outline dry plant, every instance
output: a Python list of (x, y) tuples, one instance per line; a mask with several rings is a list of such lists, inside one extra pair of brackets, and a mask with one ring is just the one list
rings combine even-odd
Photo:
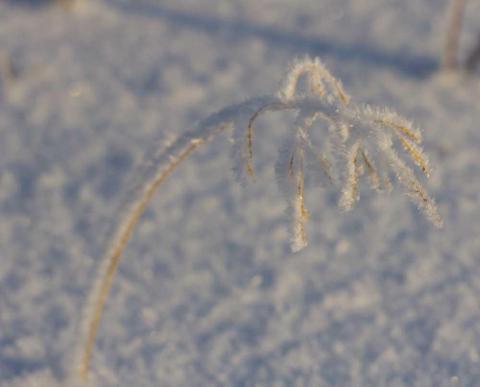
[(464, 64), (459, 61), (459, 50), (461, 34), (466, 4), (466, 0), (451, 0), (449, 8), (447, 12), (447, 30), (442, 57), (442, 70), (457, 70), (461, 67), (464, 67), (467, 72), (473, 72), (480, 62), (480, 35), (478, 36), (477, 41), (473, 48), (467, 56)]
[(0, 51), (0, 88), (8, 89), (14, 82), (18, 75), (12, 60), (11, 54), (7, 51)]
[(480, 34), (477, 38), (477, 40), (476, 44), (471, 51), (466, 61), (466, 68), (467, 72), (473, 72), (478, 66), (480, 62)]
[[(296, 120), (288, 135), (285, 147), (281, 149), (276, 168), (280, 187), (287, 200), (290, 219), (291, 246), (293, 251), (297, 251), (308, 245), (305, 225), (308, 219), (308, 212), (305, 205), (305, 180), (306, 166), (317, 165), (327, 181), (340, 188), (339, 206), (345, 210), (352, 209), (359, 197), (359, 178), (366, 175), (373, 189), (390, 191), (393, 177), (428, 219), (437, 227), (442, 227), (442, 221), (434, 201), (425, 190), (412, 169), (414, 164), (428, 177), (430, 169), (428, 161), (421, 147), (421, 133), (409, 121), (389, 109), (353, 104), (340, 82), (332, 76), (319, 59), (311, 59), (307, 57), (293, 63), (278, 94), (251, 99), (241, 104), (230, 106), (208, 117), (193, 130), (180, 137), (152, 160), (143, 183), (132, 197), (121, 220), (115, 224), (115, 231), (108, 245), (87, 300), (72, 366), (72, 376), (74, 380), (87, 381), (95, 340), (101, 317), (121, 255), (140, 217), (156, 191), (180, 164), (198, 148), (227, 129), (233, 129), (233, 160), (239, 178), (248, 178), (254, 176), (254, 138), (256, 121), (267, 112), (290, 111), (296, 114)], [(317, 122), (321, 122), (324, 130), (325, 141), (332, 144), (328, 151), (320, 152), (313, 145), (309, 135)]]
[(448, 10), (447, 30), (442, 60), (442, 68), (445, 70), (456, 70), (458, 67), (458, 59), (459, 45), (462, 27), (463, 17), (465, 6), (465, 0), (451, 0), (450, 5)]

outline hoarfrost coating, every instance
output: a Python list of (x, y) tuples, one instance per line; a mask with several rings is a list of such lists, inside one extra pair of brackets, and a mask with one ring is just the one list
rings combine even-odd
[[(359, 203), (350, 211), (341, 215), (336, 207), (342, 195), (317, 187), (318, 182), (329, 184), (328, 163), (315, 171), (304, 165), (309, 247), (292, 256), (285, 221), (284, 191), (278, 191), (273, 166), (277, 149), (289, 149), (295, 139), (286, 133), (295, 123), (290, 113), (268, 114), (254, 122), (254, 162), (256, 183), (239, 187), (228, 172), (229, 156), (221, 137), (201, 149), (181, 168), (147, 209), (121, 264), (98, 337), (91, 383), (104, 386), (208, 385), (421, 386), (477, 385), (480, 378), (478, 344), (479, 212), (478, 105), (480, 86), (476, 75), (468, 79), (436, 73), (444, 39), (446, 1), (308, 1), (265, 3), (252, 2), (137, 2), (113, 1), (89, 2), (77, 12), (26, 1), (0, 2), (0, 46), (10, 60), (1, 88), (0, 167), (0, 385), (55, 385), (69, 364), (80, 309), (104, 244), (104, 237), (147, 149), (185, 134), (184, 129), (226, 105), (277, 88), (279, 76), (293, 57), (320, 56), (341, 80), (355, 102), (389, 106), (422, 128), (422, 143), (433, 168), (427, 186), (446, 222), (439, 232), (396, 189), (387, 195), (371, 195), (359, 179)], [(460, 56), (474, 44), (478, 30), (479, 6), (471, 1), (465, 14)], [(309, 131), (313, 143), (323, 152), (322, 131)], [(398, 154), (405, 151), (398, 141)]]

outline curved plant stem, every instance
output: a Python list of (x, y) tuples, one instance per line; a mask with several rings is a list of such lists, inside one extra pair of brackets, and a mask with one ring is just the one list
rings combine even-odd
[(194, 150), (225, 129), (228, 124), (224, 124), (210, 128), (200, 137), (182, 137), (166, 151), (169, 161), (156, 175), (153, 179), (148, 181), (140, 192), (139, 197), (135, 200), (127, 211), (126, 216), (117, 228), (110, 246), (105, 255), (89, 298), (84, 316), (82, 343), (77, 357), (78, 375), (83, 382), (87, 379), (94, 345), (101, 318), (112, 283), (115, 274), (119, 264), (121, 255), (135, 227), (149, 202), (158, 188), (173, 171), (177, 168), (180, 163), (188, 158)]
[(278, 99), (269, 97), (250, 99), (244, 103), (226, 108), (217, 113), (210, 116), (199, 125), (197, 129), (183, 136), (177, 140), (152, 161), (144, 181), (127, 206), (123, 217), (116, 223), (113, 235), (102, 259), (87, 300), (82, 318), (80, 336), (74, 349), (73, 367), (70, 372), (73, 379), (79, 379), (84, 382), (88, 377), (95, 341), (101, 318), (115, 274), (119, 264), (122, 253), (145, 209), (156, 191), (169, 175), (200, 146), (232, 125), (232, 120), (240, 111), (257, 111), (259, 107), (278, 106)]

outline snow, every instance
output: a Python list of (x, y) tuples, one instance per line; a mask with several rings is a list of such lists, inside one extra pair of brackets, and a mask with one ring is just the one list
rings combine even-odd
[[(83, 306), (106, 242), (106, 237), (136, 179), (143, 161), (214, 111), (254, 96), (276, 93), (289, 62), (300, 55), (320, 56), (356, 102), (388, 106), (423, 129), (423, 145), (433, 168), (431, 179), (423, 180), (445, 220), (444, 230), (434, 229), (398, 189), (386, 195), (375, 195), (366, 184), (360, 188), (360, 201), (350, 213), (338, 210), (338, 193), (306, 182), (306, 201), (310, 214), (308, 247), (296, 254), (290, 253), (286, 204), (276, 184), (274, 162), (293, 116), (273, 113), (256, 122), (255, 153), (256, 182), (242, 185), (235, 182), (228, 135), (219, 136), (193, 156), (172, 175), (149, 206), (123, 256), (102, 321), (93, 360), (90, 386), (480, 386), (480, 186), (479, 73), (470, 77), (436, 72), (444, 31), (445, 0), (299, 0), (295, 1), (85, 0), (72, 11), (45, 1), (11, 0), (0, 2), (0, 58), (11, 57), (12, 71), (2, 58), (0, 71), (0, 361), (0, 386), (73, 386), (68, 377)], [(462, 54), (473, 44), (479, 31), (480, 5), (470, 1), (465, 21)], [(314, 143), (321, 144), (323, 129), (319, 126)]]

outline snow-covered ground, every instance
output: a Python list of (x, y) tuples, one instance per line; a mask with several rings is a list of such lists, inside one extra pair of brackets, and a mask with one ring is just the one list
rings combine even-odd
[[(60, 386), (71, 361), (81, 311), (111, 227), (146, 155), (192, 127), (210, 113), (254, 95), (274, 94), (289, 62), (300, 55), (320, 56), (356, 101), (389, 106), (415, 121), (423, 129), (425, 149), (435, 170), (426, 184), (446, 221), (443, 231), (433, 228), (399, 190), (380, 196), (362, 186), (360, 203), (348, 214), (337, 209), (338, 194), (327, 187), (307, 186), (306, 201), (311, 213), (309, 246), (297, 254), (290, 253), (284, 200), (275, 182), (274, 161), (285, 134), (289, 114), (271, 115), (259, 120), (255, 144), (256, 182), (242, 188), (232, 173), (228, 135), (221, 135), (178, 169), (150, 205), (125, 252), (104, 314), (94, 355), (91, 384), (101, 386), (420, 386), (480, 386), (480, 76), (464, 77), (440, 75), (436, 72), (445, 31), (445, 0), (229, 0), (84, 0), (75, 12), (37, 0), (7, 0), (0, 3), (0, 63), (11, 57), (12, 75), (5, 64), (0, 70), (0, 386)], [(469, 2), (462, 40), (462, 54), (473, 44), (480, 27), (480, 3)]]

